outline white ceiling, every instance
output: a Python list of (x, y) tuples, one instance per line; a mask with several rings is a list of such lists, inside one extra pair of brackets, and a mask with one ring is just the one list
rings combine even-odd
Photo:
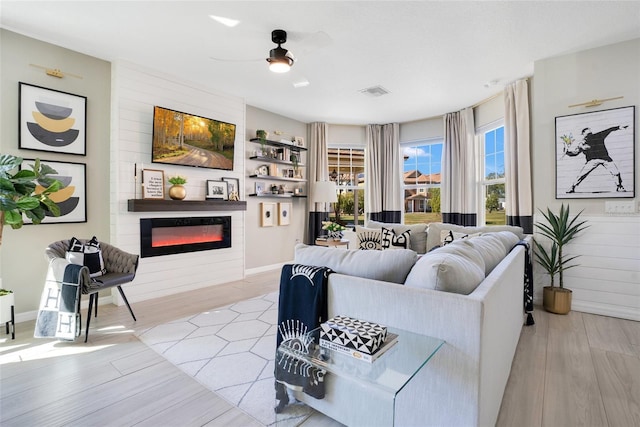
[[(640, 1), (598, 1), (594, 2), (528, 1), (420, 1), (295, 1), (283, 2), (261, 1), (21, 1), (1, 0), (0, 5), (0, 25), (9, 30), (109, 61), (124, 59), (245, 99), (247, 104), (305, 122), (322, 121), (337, 124), (355, 124), (403, 122), (436, 116), (470, 106), (501, 91), (506, 83), (533, 74), (533, 61), (640, 37)], [(277, 28), (289, 31), (289, 40), (284, 46), (293, 52), (298, 59), (289, 74), (270, 73), (265, 59), (273, 45), (270, 32)], [(391, 92), (387, 95), (372, 98), (359, 91), (377, 84)], [(235, 28), (228, 28), (212, 20), (209, 15), (228, 17), (241, 21)], [(42, 64), (74, 73), (65, 63)], [(293, 83), (305, 79), (311, 83), (308, 87), (294, 88)], [(212, 57), (241, 61), (216, 61)], [(485, 87), (492, 80), (498, 84)]]

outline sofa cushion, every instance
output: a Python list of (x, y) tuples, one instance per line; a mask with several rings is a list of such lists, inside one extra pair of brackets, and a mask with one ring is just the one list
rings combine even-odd
[(522, 239), (512, 232), (508, 231), (499, 231), (497, 232), (485, 233), (493, 235), (500, 239), (506, 249), (507, 253), (511, 251), (511, 249)]
[(390, 228), (398, 235), (408, 230), (411, 230), (410, 239), (410, 248), (420, 255), (426, 253), (427, 243), (427, 224), (423, 223), (406, 225), (402, 224), (385, 223), (374, 221), (368, 221), (368, 228), (380, 229), (381, 227)]
[(410, 245), (410, 238), (411, 230), (407, 230), (401, 233), (397, 234), (393, 229), (382, 227), (381, 230), (381, 245), (383, 250), (402, 249), (412, 249)]
[(485, 276), (491, 273), (491, 272), (502, 260), (506, 256), (507, 252), (501, 240), (493, 233), (488, 233), (480, 236), (462, 240), (460, 243), (475, 249), (483, 259), (484, 262)]
[(451, 230), (441, 230), (440, 239), (440, 246), (444, 246), (449, 244), (455, 241), (468, 238), (480, 236), (481, 233), (476, 233), (470, 234), (462, 232), (455, 232)]
[(356, 226), (357, 245), (357, 249), (364, 250), (382, 250), (381, 241), (381, 230), (379, 229), (363, 228), (365, 227)]
[(440, 245), (441, 230), (451, 230), (454, 232), (470, 234), (491, 232), (510, 231), (517, 235), (520, 240), (524, 237), (524, 233), (522, 227), (514, 226), (502, 225), (471, 227), (462, 226), (439, 222), (433, 222), (428, 225), (427, 232), (427, 243), (426, 250), (427, 252)]
[(485, 279), (484, 269), (484, 265), (475, 262), (471, 262), (469, 257), (464, 256), (458, 251), (435, 250), (423, 256), (419, 259), (411, 270), (405, 282), (405, 286), (426, 289), (430, 289), (467, 295), (472, 292)]
[(295, 263), (314, 266), (326, 266), (338, 273), (376, 280), (402, 284), (416, 261), (417, 257), (415, 251), (404, 249), (381, 251), (344, 250), (331, 248), (298, 244), (295, 248)]

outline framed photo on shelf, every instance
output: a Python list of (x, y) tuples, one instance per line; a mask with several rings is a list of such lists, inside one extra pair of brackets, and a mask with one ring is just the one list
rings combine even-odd
[(142, 199), (159, 200), (164, 200), (164, 170), (144, 169), (142, 171)]
[(555, 117), (556, 192), (556, 199), (615, 198), (635, 198), (635, 169), (634, 165), (635, 153), (634, 141), (635, 135), (634, 123), (635, 107), (631, 106), (600, 111)]
[(207, 190), (205, 198), (210, 200), (214, 199), (223, 200), (228, 200), (228, 185), (226, 181), (207, 180), (206, 182), (207, 186)]
[(285, 225), (290, 225), (291, 217), (292, 203), (287, 202), (279, 202), (278, 205), (278, 224), (282, 226)]
[[(41, 164), (49, 166), (56, 170), (56, 174), (48, 176), (56, 179), (61, 183), (61, 187), (57, 192), (51, 193), (49, 197), (60, 208), (60, 215), (56, 217), (48, 211), (41, 224), (66, 223), (78, 223), (87, 222), (86, 181), (86, 165), (82, 163), (61, 162), (41, 160)], [(25, 159), (23, 164), (25, 168), (31, 169), (29, 166), (34, 164), (34, 160)], [(33, 222), (25, 217), (24, 224), (30, 224)]]
[(261, 214), (260, 227), (269, 227), (274, 226), (275, 222), (274, 220), (276, 208), (276, 203), (264, 203), (264, 202), (260, 204), (261, 206)]
[(265, 182), (255, 182), (255, 191), (256, 195), (261, 195), (265, 193), (266, 189)]
[(300, 147), (304, 147), (304, 139), (305, 138), (296, 136), (295, 138), (294, 136), (295, 145)]
[(240, 200), (239, 182), (239, 178), (223, 177), (222, 180), (227, 183), (228, 195), (228, 200), (233, 200), (235, 201)]
[(19, 148), (26, 149), (78, 155), (86, 155), (86, 113), (87, 97), (68, 93), (20, 82), (19, 87)]

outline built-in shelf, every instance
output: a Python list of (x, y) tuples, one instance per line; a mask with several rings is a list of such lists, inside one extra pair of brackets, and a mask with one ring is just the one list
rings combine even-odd
[[(273, 163), (295, 166), (293, 162), (289, 161), (281, 160), (270, 157), (260, 156), (252, 156), (248, 158), (251, 160), (258, 160)], [(299, 163), (297, 167), (304, 167), (304, 164)]]
[(246, 201), (205, 200), (161, 200), (139, 199), (128, 199), (128, 212), (157, 212), (180, 211), (231, 211), (246, 210)]
[(256, 174), (248, 176), (251, 178), (256, 178), (268, 180), (282, 181), (295, 182), (306, 182), (306, 179), (294, 178), (288, 178), (275, 176), (267, 175), (254, 175)]
[(305, 198), (308, 196), (304, 195), (286, 194), (267, 194), (269, 193), (262, 194), (257, 194), (253, 193), (255, 194), (249, 194), (250, 197), (255, 197), (276, 198)]
[(274, 141), (270, 140), (265, 140), (263, 141), (259, 138), (251, 138), (250, 141), (254, 143), (264, 144), (266, 145), (278, 147), (285, 147), (295, 151), (307, 151), (307, 148), (295, 145), (291, 143), (287, 142)]

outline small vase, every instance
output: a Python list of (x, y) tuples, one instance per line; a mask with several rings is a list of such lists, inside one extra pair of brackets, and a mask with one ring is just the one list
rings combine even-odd
[(169, 189), (169, 193), (168, 193), (171, 199), (176, 200), (183, 200), (186, 196), (186, 189), (182, 186), (184, 185), (177, 184), (173, 184)]
[(336, 240), (341, 240), (342, 236), (342, 232), (340, 231), (329, 231), (328, 234), (331, 239)]

